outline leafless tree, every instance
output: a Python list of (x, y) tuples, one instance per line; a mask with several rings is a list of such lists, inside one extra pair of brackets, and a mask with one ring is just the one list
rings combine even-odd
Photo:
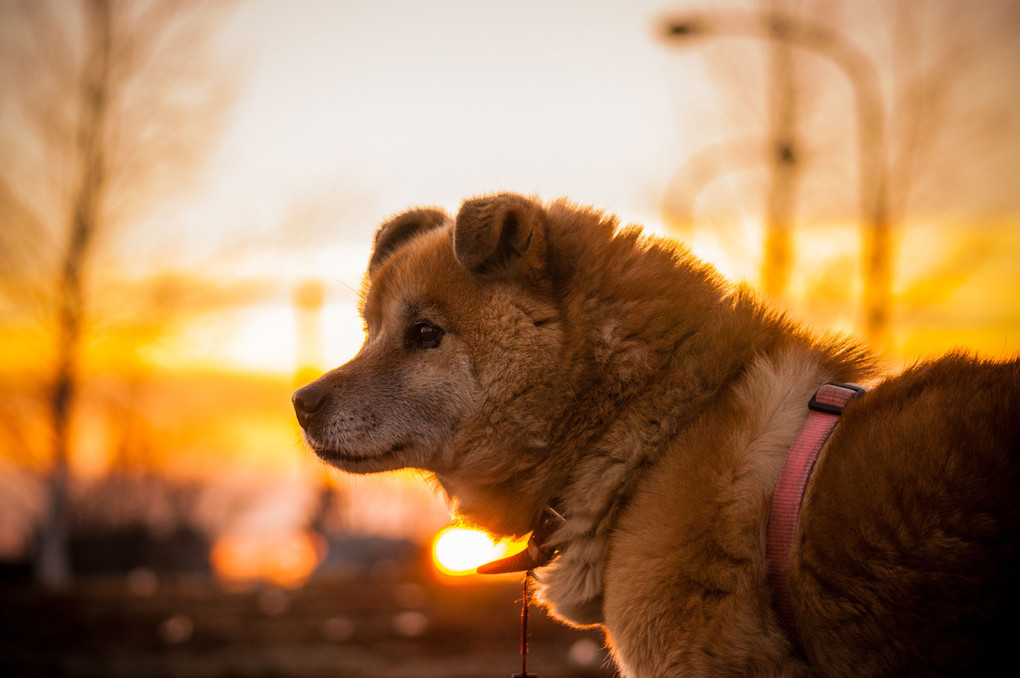
[(210, 69), (211, 38), (230, 8), (229, 3), (176, 0), (81, 0), (76, 4), (35, 0), (5, 0), (0, 4), (2, 91), (0, 145), (5, 161), (0, 170), (0, 233), (4, 233), (0, 264), (6, 275), (6, 293), (20, 296), (19, 301), (36, 303), (52, 336), (52, 370), (47, 385), (50, 431), (47, 511), (39, 530), (36, 557), (38, 581), (55, 588), (68, 583), (67, 525), (73, 412), (80, 386), (83, 339), (89, 327), (92, 264), (97, 248), (118, 229), (128, 226), (170, 192), (181, 188), (217, 133), (233, 96), (232, 80)]

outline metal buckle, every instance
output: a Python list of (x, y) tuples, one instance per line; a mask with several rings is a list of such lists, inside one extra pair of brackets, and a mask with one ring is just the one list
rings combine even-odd
[[(846, 405), (851, 401), (869, 389), (853, 384), (834, 382), (828, 382), (816, 391), (812, 396), (808, 404), (808, 408), (813, 411), (835, 415), (841, 415)], [(817, 394), (826, 386), (830, 386), (851, 392), (846, 394), (842, 404), (835, 404), (820, 402), (817, 399)]]

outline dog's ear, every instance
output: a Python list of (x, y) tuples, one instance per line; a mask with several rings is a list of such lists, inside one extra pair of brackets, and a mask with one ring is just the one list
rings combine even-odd
[(449, 217), (445, 211), (434, 208), (422, 208), (408, 211), (394, 217), (383, 224), (376, 232), (373, 250), (369, 265), (370, 274), (380, 265), (403, 243), (415, 235), (434, 229), (446, 223)]
[(544, 267), (546, 216), (541, 204), (518, 194), (505, 193), (468, 200), (462, 204), (455, 221), (454, 232), (454, 248), (456, 257), (464, 267), (475, 274), (498, 277), (516, 274), (530, 275), (539, 273)]

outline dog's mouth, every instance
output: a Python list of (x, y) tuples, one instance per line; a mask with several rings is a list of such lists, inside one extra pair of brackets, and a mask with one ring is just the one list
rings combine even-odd
[(365, 453), (318, 445), (309, 442), (311, 449), (323, 461), (339, 469), (351, 472), (379, 470), (380, 467), (391, 468), (393, 463), (397, 458), (408, 446), (406, 442), (397, 443), (382, 451)]

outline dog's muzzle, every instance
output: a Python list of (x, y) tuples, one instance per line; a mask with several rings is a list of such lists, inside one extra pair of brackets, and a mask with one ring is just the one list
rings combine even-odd
[(309, 426), (314, 420), (316, 413), (320, 412), (329, 399), (328, 391), (314, 383), (297, 390), (293, 395), (292, 401), (298, 421), (302, 428), (307, 430)]

